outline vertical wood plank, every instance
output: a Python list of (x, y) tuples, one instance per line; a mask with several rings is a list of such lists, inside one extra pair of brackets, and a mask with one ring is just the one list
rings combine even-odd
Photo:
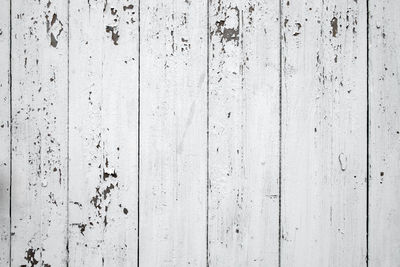
[(67, 98), (68, 84), (67, 79), (68, 45), (68, 1), (38, 1), (24, 0), (12, 2), (12, 141), (12, 211), (11, 266), (66, 266), (67, 252), (67, 118)]
[(282, 239), (281, 257), (282, 266), (366, 266), (366, 214), (367, 134), (367, 70), (366, 1), (329, 0), (323, 1), (302, 1), (282, 1), (282, 29), (283, 33), (282, 54), (283, 71), (282, 108)]
[(170, 1), (147, 0), (141, 2), (140, 15), (141, 19), (140, 26), (141, 37), (140, 52), (140, 167), (140, 235), (139, 250), (140, 266), (206, 266), (206, 260), (207, 145), (207, 1), (176, 0)]
[(210, 46), (209, 125), (210, 130), (209, 143), (209, 165), (210, 173), (209, 196), (209, 266), (278, 266), (279, 232), (279, 189), (278, 185), (279, 171), (279, 10), (279, 1), (261, 0), (244, 1), (228, 0), (210, 1)]
[(1, 0), (0, 19), (0, 95), (0, 175), (0, 266), (9, 266), (10, 250), (10, 167), (11, 160), (10, 157), (10, 90), (10, 0)]
[(70, 266), (137, 266), (137, 185), (138, 79), (138, 1), (115, 0), (91, 1), (71, 1), (70, 6), (70, 153), (69, 219), (70, 233), (69, 239)]
[(399, 90), (400, 80), (400, 54), (398, 50), (400, 46), (400, 23), (398, 17), (400, 13), (400, 2), (387, 0), (381, 1), (369, 1), (369, 87), (370, 143), (369, 151), (370, 159), (369, 166), (370, 170), (369, 209), (369, 266), (373, 267), (382, 266), (400, 266), (400, 169), (399, 165), (400, 155), (400, 94)]

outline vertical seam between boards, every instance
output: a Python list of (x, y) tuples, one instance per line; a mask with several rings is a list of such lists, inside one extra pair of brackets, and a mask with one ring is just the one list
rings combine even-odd
[(209, 55), (210, 41), (210, 20), (209, 16), (210, 6), (210, 0), (207, 0), (207, 94), (206, 92), (207, 98), (207, 134), (206, 132), (207, 138), (207, 149), (206, 158), (207, 156), (206, 165), (207, 170), (206, 179), (206, 214), (206, 266), (209, 266), (209, 188), (210, 184), (209, 169), (209, 63), (210, 59)]
[(69, 249), (69, 234), (70, 236), (69, 227), (69, 217), (70, 213), (69, 206), (69, 199), (70, 165), (70, 1), (68, 1), (67, 4), (68, 29), (67, 40), (67, 184), (66, 182), (67, 190), (67, 197), (66, 195), (67, 201), (67, 238), (66, 242), (67, 242), (66, 246), (67, 252), (67, 259), (66, 266), (68, 267), (69, 265), (70, 258)]
[(367, 119), (367, 131), (366, 135), (367, 149), (366, 167), (367, 167), (366, 173), (367, 177), (366, 182), (366, 266), (368, 267), (369, 263), (369, 183), (370, 174), (369, 165), (369, 150), (370, 152), (369, 145), (370, 136), (369, 132), (370, 126), (369, 103), (369, 0), (366, 0), (366, 14), (367, 16), (366, 21), (367, 27), (366, 31), (367, 47), (367, 56), (366, 54), (367, 60), (367, 71), (366, 69), (367, 75), (367, 82), (366, 80), (367, 86), (366, 96), (367, 100), (367, 109), (366, 113)]
[(278, 189), (279, 199), (279, 206), (278, 217), (279, 215), (278, 224), (278, 266), (281, 266), (281, 235), (282, 229), (281, 225), (282, 213), (281, 205), (282, 203), (282, 196), (281, 198), (282, 188), (282, 2), (283, 1), (279, 0), (279, 165)]
[(137, 98), (138, 96), (137, 103), (137, 119), (138, 123), (137, 132), (137, 252), (136, 250), (137, 255), (136, 259), (137, 263), (137, 266), (139, 267), (139, 262), (140, 252), (139, 248), (140, 242), (140, 96), (141, 98), (140, 89), (140, 85), (141, 79), (140, 74), (141, 56), (140, 58), (141, 34), (141, 27), (140, 18), (141, 2), (142, 1), (138, 0), (138, 84), (137, 89), (138, 87)]
[(11, 242), (12, 232), (12, 144), (13, 146), (12, 139), (12, 127), (13, 123), (12, 116), (12, 0), (9, 0), (9, 7), (10, 8), (9, 15), (9, 76), (9, 114), (9, 128), (10, 126), (9, 133), (10, 137), (9, 144), (9, 197), (9, 266), (11, 267), (12, 255), (12, 247)]

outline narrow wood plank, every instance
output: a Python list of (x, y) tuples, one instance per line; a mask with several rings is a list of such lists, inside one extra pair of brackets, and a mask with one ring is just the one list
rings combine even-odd
[(369, 166), (370, 170), (369, 185), (369, 266), (373, 267), (384, 266), (400, 266), (400, 168), (399, 164), (400, 154), (400, 94), (399, 90), (400, 80), (400, 54), (398, 50), (400, 46), (400, 22), (398, 18), (400, 11), (400, 2), (387, 0), (379, 1), (374, 0), (369, 2), (369, 90), (370, 140), (369, 153), (370, 157)]
[(0, 172), (0, 266), (8, 266), (10, 257), (10, 173), (10, 165), (11, 161), (10, 156), (10, 76), (10, 0), (1, 0), (0, 3), (1, 7), (0, 12), (0, 92)]
[(282, 1), (282, 21), (283, 25), (282, 61), (283, 65), (282, 90), (282, 205), (281, 261), (282, 266), (366, 266), (366, 212), (367, 134), (367, 70), (366, 1), (329, 0), (323, 1), (302, 1)]
[(209, 165), (210, 173), (209, 196), (209, 266), (278, 266), (279, 232), (279, 190), (278, 186), (279, 168), (279, 1), (261, 0), (242, 1), (238, 0), (210, 1), (210, 48), (209, 123), (210, 130), (209, 145)]
[(68, 84), (67, 80), (68, 44), (68, 17), (68, 1), (23, 1), (12, 1), (12, 146), (12, 211), (11, 266), (66, 266), (67, 252), (67, 99)]
[(69, 240), (70, 266), (137, 266), (137, 185), (138, 79), (138, 1), (114, 0), (102, 1), (71, 1), (70, 6), (70, 154), (69, 220), (70, 232)]
[(140, 55), (140, 170), (140, 234), (139, 250), (140, 266), (206, 266), (206, 260), (207, 145), (207, 0), (178, 0), (168, 1), (148, 0), (141, 1), (140, 16), (140, 30), (141, 34)]

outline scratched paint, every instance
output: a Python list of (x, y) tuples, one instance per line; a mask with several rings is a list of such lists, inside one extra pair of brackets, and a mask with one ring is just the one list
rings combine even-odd
[(209, 193), (209, 266), (276, 266), (278, 262), (278, 241), (279, 200), (278, 196), (279, 158), (279, 2), (267, 1), (212, 1), (210, 7), (210, 58), (209, 69), (210, 73), (209, 120), (210, 135), (209, 146), (209, 170), (210, 174)]
[(10, 225), (9, 221), (10, 207), (9, 205), (10, 201), (10, 158), (10, 129), (11, 125), (10, 120), (10, 56), (10, 24), (9, 1), (0, 1), (1, 6), (0, 13), (0, 86), (0, 151), (0, 265), (9, 266), (10, 245)]
[(388, 0), (353, 1), (341, 0), (310, 1), (234, 0), (173, 0), (169, 1), (105, 0), (70, 1), (0, 0), (0, 214), (0, 266), (271, 266), (397, 266), (400, 261), (399, 150), (399, 40), (398, 36), (400, 3)]
[(68, 103), (67, 99), (68, 85), (67, 77), (68, 47), (68, 34), (65, 26), (68, 20), (68, 5), (65, 1), (57, 3), (36, 1), (20, 1), (12, 3), (12, 40), (11, 61), (12, 77), (12, 154), (11, 225), (11, 266), (63, 266), (67, 259), (66, 243), (67, 235), (67, 130)]
[(140, 87), (140, 200), (139, 265), (148, 266), (206, 266), (207, 183), (207, 1), (203, 0), (196, 1), (186, 0), (167, 1), (149, 0), (141, 3), (140, 14), (141, 14)]
[(320, 3), (309, 1), (285, 1), (282, 6), (282, 119), (282, 159), (281, 248), (281, 266), (364, 266), (366, 261), (366, 229), (367, 121), (367, 83), (366, 68), (367, 48), (366, 43), (367, 37), (366, 8), (365, 1), (324, 1)]
[(369, 144), (370, 148), (369, 159), (369, 219), (369, 266), (394, 266), (400, 262), (400, 229), (399, 225), (400, 215), (400, 206), (395, 204), (400, 202), (399, 165), (397, 164), (400, 153), (399, 146), (400, 128), (399, 117), (400, 113), (399, 106), (400, 97), (399, 90), (399, 70), (400, 54), (398, 50), (400, 39), (397, 33), (400, 29), (400, 24), (396, 16), (400, 10), (400, 3), (395, 1), (370, 1), (369, 20), (370, 29), (369, 44), (369, 106), (370, 132)]
[(70, 126), (70, 147), (69, 228), (69, 266), (135, 266), (137, 261), (137, 234), (138, 229), (137, 206), (137, 197), (138, 91), (138, 2), (116, 1), (77, 1), (70, 4)]

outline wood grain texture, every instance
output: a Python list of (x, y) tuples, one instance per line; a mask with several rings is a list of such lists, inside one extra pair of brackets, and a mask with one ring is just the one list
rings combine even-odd
[(370, 170), (369, 209), (369, 266), (373, 267), (382, 266), (400, 266), (400, 169), (399, 165), (400, 153), (400, 94), (399, 90), (400, 80), (400, 54), (398, 50), (400, 46), (400, 22), (398, 18), (400, 11), (400, 1), (369, 1), (369, 82), (370, 154), (369, 166)]
[(78, 267), (83, 266), (264, 266), (278, 267), (305, 266), (366, 266), (373, 267), (400, 266), (400, 90), (399, 61), (400, 2), (387, 0), (245, 0), (88, 0), (82, 1), (0, 0), (0, 266)]
[(10, 48), (10, 2), (7, 0), (1, 0), (0, 3), (1, 7), (0, 12), (0, 90), (0, 266), (8, 266), (10, 258), (10, 186), (10, 165), (11, 161), (10, 156), (10, 102)]
[(279, 2), (266, 0), (256, 1), (222, 1), (210, 1), (210, 52), (209, 119), (210, 136), (209, 141), (209, 171), (210, 175), (209, 196), (209, 266), (277, 266), (279, 257), (278, 248), (279, 193), (278, 189), (279, 165)]
[(67, 110), (67, 97), (68, 27), (67, 23), (68, 3), (63, 1), (56, 2), (34, 1), (12, 1), (12, 148), (12, 209), (11, 266), (66, 266), (67, 254)]
[(282, 65), (282, 207), (281, 260), (282, 266), (366, 266), (366, 185), (367, 163), (367, 84), (366, 1), (301, 1), (283, 1), (282, 6)]
[(147, 0), (141, 2), (140, 15), (141, 19), (140, 24), (141, 41), (140, 56), (140, 188), (140, 233), (139, 248), (140, 266), (206, 266), (207, 184), (207, 8), (207, 1), (176, 0), (170, 1)]
[(69, 231), (70, 266), (137, 266), (137, 186), (138, 116), (138, 1), (109, 0), (107, 1), (70, 1), (70, 136)]

